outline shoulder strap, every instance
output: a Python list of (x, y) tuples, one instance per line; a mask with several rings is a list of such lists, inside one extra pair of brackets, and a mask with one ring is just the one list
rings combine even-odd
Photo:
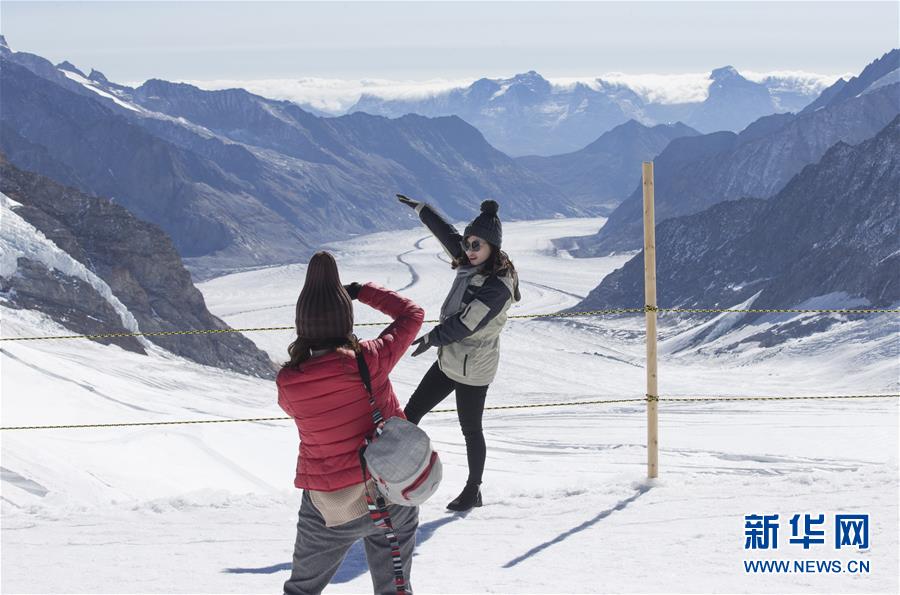
[[(395, 532), (386, 502), (381, 494), (377, 492), (374, 497), (370, 494), (367, 485), (367, 467), (364, 454), (369, 439), (359, 451), (360, 463), (367, 507), (369, 515), (375, 525), (383, 530), (391, 548), (392, 569), (394, 576), (394, 583), (396, 595), (405, 595), (407, 591), (399, 542)], [(370, 373), (361, 348), (356, 354), (360, 375), (369, 395), (369, 402), (371, 407), (376, 436), (380, 435), (382, 431), (381, 425), (383, 418), (381, 413), (376, 404), (372, 390)]]
[(381, 425), (384, 420), (383, 416), (376, 403), (372, 389), (370, 372), (364, 358), (362, 348), (356, 354), (356, 358), (360, 375), (368, 393), (369, 403), (372, 410), (372, 415), (375, 426), (375, 431), (376, 435), (380, 435), (381, 431)]
[(361, 348), (355, 355), (358, 365), (358, 369), (368, 393), (372, 395), (371, 380), (370, 373)]

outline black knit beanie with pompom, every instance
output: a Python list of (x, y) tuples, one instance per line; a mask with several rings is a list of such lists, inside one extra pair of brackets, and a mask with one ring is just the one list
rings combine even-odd
[(502, 241), (502, 227), (501, 222), (497, 214), (499, 209), (498, 203), (493, 200), (486, 200), (481, 203), (481, 213), (465, 228), (464, 237), (477, 236), (500, 248)]

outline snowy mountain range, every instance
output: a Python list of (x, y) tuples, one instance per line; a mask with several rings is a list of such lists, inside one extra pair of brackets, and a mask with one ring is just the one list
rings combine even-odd
[(641, 163), (656, 158), (673, 139), (700, 135), (697, 131), (681, 123), (648, 127), (635, 120), (630, 120), (607, 132), (583, 149), (571, 153), (548, 157), (535, 156), (519, 157), (516, 161), (552, 184), (587, 215), (608, 214), (622, 202), (640, 180)]
[[(698, 308), (742, 308), (765, 309), (799, 307), (823, 307), (822, 296), (831, 296), (829, 307), (896, 307), (900, 299), (900, 114), (874, 137), (854, 145), (839, 141), (829, 149), (818, 163), (806, 167), (769, 200), (749, 198), (722, 202), (700, 213), (667, 219), (656, 227), (658, 303), (665, 307)], [(643, 296), (644, 267), (643, 250), (624, 266), (609, 275), (573, 310), (603, 307), (632, 307), (636, 296)], [(824, 330), (848, 317), (817, 314), (738, 339), (769, 346)], [(727, 322), (710, 325), (695, 335), (686, 347), (777, 315), (750, 314), (728, 317)]]
[[(3, 197), (2, 266), (0, 273), (0, 300), (7, 307), (44, 313), (74, 333), (91, 335), (225, 329), (230, 327), (210, 313), (168, 237), (157, 226), (139, 220), (121, 205), (67, 188), (41, 176), (15, 168), (0, 153), (0, 191)], [(155, 346), (198, 363), (270, 379), (276, 370), (269, 358), (239, 333), (219, 333), (136, 337), (97, 337), (93, 340), (144, 355)]]
[[(579, 257), (639, 249), (641, 236), (639, 163), (651, 159), (656, 161), (657, 221), (700, 212), (724, 200), (773, 197), (804, 167), (817, 162), (838, 141), (855, 144), (873, 136), (897, 115), (900, 97), (891, 60), (898, 60), (895, 49), (845, 84), (857, 92), (850, 97), (839, 83), (818, 109), (798, 114), (771, 114), (755, 120), (738, 134), (726, 131), (703, 134), (683, 123), (649, 126), (634, 118), (617, 125), (579, 150), (562, 155), (511, 158), (490, 146), (480, 132), (457, 116), (430, 117), (410, 114), (394, 119), (357, 112), (336, 118), (314, 116), (288, 101), (274, 101), (239, 89), (206, 91), (190, 85), (152, 79), (137, 87), (115, 84), (95, 69), (87, 75), (68, 61), (55, 66), (38, 56), (0, 48), (3, 109), (0, 113), (0, 144), (12, 165), (38, 173), (92, 195), (109, 197), (139, 217), (164, 229), (197, 279), (237, 268), (301, 261), (325, 241), (417, 224), (391, 197), (398, 190), (433, 203), (453, 220), (470, 219), (481, 198), (500, 197), (505, 220), (612, 213), (606, 225), (594, 236), (556, 240), (556, 245)], [(496, 113), (518, 113), (523, 123), (551, 95), (561, 101), (567, 97), (534, 72), (499, 83), (485, 78), (465, 90), (432, 97), (434, 110), (456, 98), (474, 108), (486, 101), (512, 102)], [(681, 114), (707, 120), (730, 117), (723, 106), (742, 105), (743, 114), (752, 114), (767, 88), (728, 68), (715, 71), (707, 99)], [(650, 105), (624, 86), (604, 84), (605, 109)], [(578, 91), (593, 101), (598, 90), (582, 84)], [(510, 134), (522, 128), (509, 125)]]
[(722, 130), (739, 131), (758, 118), (775, 113), (798, 111), (816, 98), (824, 86), (787, 75), (770, 75), (758, 82), (744, 77), (732, 66), (712, 70), (708, 77), (706, 97), (698, 101), (665, 102), (637, 92), (625, 83), (600, 79), (566, 85), (553, 85), (534, 70), (505, 79), (480, 79), (468, 87), (455, 89), (416, 99), (388, 99), (365, 93), (347, 113), (358, 111), (390, 117), (413, 113), (429, 116), (457, 115), (478, 128), (492, 145), (512, 156), (533, 155), (546, 156), (577, 151), (603, 134), (632, 118), (648, 126), (679, 122), (705, 133)]
[[(481, 80), (464, 90), (440, 94), (430, 99), (431, 111), (441, 111), (458, 99), (476, 111), (486, 102), (498, 103), (492, 114), (507, 114), (484, 125), (504, 125), (505, 134), (518, 134), (529, 129), (529, 114), (541, 112), (549, 96), (570, 106), (585, 102), (578, 118), (612, 114), (620, 125), (632, 114), (635, 122), (600, 140), (594, 135), (573, 153), (547, 158), (512, 159), (492, 147), (478, 131), (457, 116), (426, 117), (409, 114), (393, 120), (360, 113), (334, 118), (316, 117), (288, 101), (271, 100), (240, 89), (205, 91), (193, 86), (152, 79), (135, 88), (111, 82), (96, 69), (86, 74), (68, 61), (55, 66), (39, 56), (10, 50), (3, 42), (1, 49), (4, 109), (0, 115), (0, 145), (12, 163), (92, 194), (114, 198), (140, 217), (163, 227), (197, 277), (204, 277), (237, 267), (292, 262), (309, 255), (319, 243), (357, 234), (415, 224), (411, 214), (398, 210), (389, 197), (399, 191), (433, 202), (454, 220), (469, 219), (483, 198), (500, 198), (507, 219), (611, 212), (627, 195), (640, 161), (656, 157), (672, 139), (696, 132), (684, 123), (657, 130), (640, 122), (651, 113), (705, 119), (728, 118), (723, 106), (740, 105), (744, 117), (774, 110), (769, 89), (778, 87), (778, 79), (754, 83), (729, 68), (714, 71), (707, 98), (701, 103), (668, 104), (648, 102), (622, 84), (577, 85), (565, 93), (533, 72), (504, 81)], [(787, 175), (742, 175), (745, 184), (763, 186), (762, 190), (740, 188), (749, 197), (776, 190), (800, 166), (815, 160), (802, 149), (786, 156)], [(591, 128), (585, 122), (567, 117), (559, 129), (543, 129), (542, 139), (562, 138), (568, 125), (581, 134)], [(755, 135), (787, 120), (786, 113), (750, 127)], [(675, 146), (703, 154), (702, 142)], [(46, 99), (40, 102), (28, 100), (36, 94)], [(695, 160), (696, 155), (684, 154), (679, 159)], [(607, 233), (617, 225), (615, 214)]]
[[(881, 77), (869, 81), (869, 86), (852, 96), (834, 97), (818, 109), (798, 114), (778, 114), (761, 118), (737, 134), (725, 132), (675, 139), (655, 159), (656, 223), (671, 217), (697, 213), (721, 201), (746, 197), (769, 198), (781, 190), (791, 178), (805, 167), (818, 161), (833, 144), (840, 142), (856, 144), (875, 135), (900, 112), (900, 83), (896, 79), (896, 70), (891, 69)], [(570, 248), (575, 256), (591, 256), (638, 249), (642, 246), (642, 190), (638, 184), (630, 196), (613, 211), (607, 223), (595, 236), (558, 242), (559, 247)], [(886, 56), (900, 63), (900, 52), (896, 51)]]
[(862, 93), (871, 92), (883, 86), (900, 82), (900, 49), (893, 49), (867, 66), (859, 75), (846, 81), (842, 78), (823, 91), (817, 99), (805, 107), (801, 113), (811, 112), (824, 107), (851, 99)]
[(505, 218), (576, 214), (576, 210), (556, 188), (489, 145), (477, 130), (456, 117), (433, 118), (411, 115), (395, 120), (364, 114), (319, 119), (287, 101), (272, 101), (239, 89), (206, 92), (189, 85), (152, 80), (135, 89), (112, 83), (95, 70), (86, 78), (69, 63), (58, 68), (39, 56), (8, 50), (0, 47), (2, 102), (0, 145), (12, 163), (92, 194), (109, 197), (166, 231), (190, 266), (200, 276), (235, 267), (291, 262), (306, 258), (320, 243), (362, 233), (414, 225), (413, 213), (399, 207), (392, 195), (402, 192), (434, 203), (452, 218), (471, 219), (482, 199), (493, 196), (502, 200)]

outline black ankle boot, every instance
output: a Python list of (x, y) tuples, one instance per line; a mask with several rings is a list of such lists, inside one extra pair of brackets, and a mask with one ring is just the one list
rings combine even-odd
[(479, 485), (475, 484), (467, 483), (465, 487), (457, 498), (456, 498), (447, 505), (448, 510), (459, 512), (464, 512), (476, 507), (482, 507), (482, 498)]

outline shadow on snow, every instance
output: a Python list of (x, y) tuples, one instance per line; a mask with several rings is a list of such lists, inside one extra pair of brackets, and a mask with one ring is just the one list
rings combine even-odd
[(613, 507), (603, 511), (598, 514), (593, 518), (559, 535), (553, 539), (534, 547), (524, 554), (504, 564), (503, 568), (510, 568), (522, 562), (548, 548), (563, 541), (573, 535), (591, 527), (614, 512), (623, 510), (627, 506), (649, 490), (650, 486), (645, 485), (638, 488), (635, 494), (619, 502)]
[[(345, 556), (343, 562), (330, 582), (333, 584), (349, 582), (364, 574), (368, 573), (368, 565), (362, 540), (357, 540), (352, 545)], [(451, 522), (465, 517), (465, 514), (456, 514), (435, 520), (418, 527), (416, 535), (417, 546), (430, 539), (438, 528)], [(239, 574), (273, 574), (284, 571), (291, 571), (292, 563), (282, 563), (270, 566), (255, 568), (228, 568), (223, 570), (224, 573)]]

